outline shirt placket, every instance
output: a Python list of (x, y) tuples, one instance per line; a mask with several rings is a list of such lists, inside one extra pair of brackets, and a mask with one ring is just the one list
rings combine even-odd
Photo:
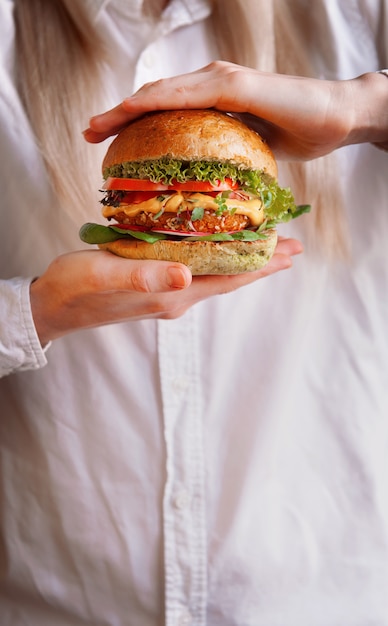
[(205, 512), (205, 478), (203, 432), (203, 416), (199, 366), (199, 355), (195, 308), (178, 320), (158, 322), (158, 345), (166, 453), (166, 480), (163, 504), (165, 589), (165, 604), (166, 626), (204, 626), (206, 605), (206, 535)]

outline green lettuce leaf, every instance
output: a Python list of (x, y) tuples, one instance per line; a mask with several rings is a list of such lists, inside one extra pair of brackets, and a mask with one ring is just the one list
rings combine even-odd
[(82, 241), (89, 244), (99, 244), (106, 243), (125, 238), (132, 239), (142, 240), (150, 243), (154, 243), (159, 240), (168, 238), (166, 236), (160, 233), (155, 233), (139, 231), (134, 231), (126, 229), (121, 229), (115, 226), (108, 226), (92, 223), (85, 223), (80, 229), (79, 236)]
[(299, 209), (296, 205), (290, 188), (282, 188), (274, 178), (262, 171), (243, 168), (229, 162), (207, 161), (183, 161), (175, 159), (161, 158), (161, 159), (136, 162), (125, 162), (104, 169), (104, 178), (113, 177), (124, 178), (147, 179), (165, 184), (171, 184), (175, 181), (184, 182), (191, 180), (208, 181), (212, 182), (225, 180), (225, 178), (229, 178), (238, 183), (239, 187), (250, 195), (260, 197), (264, 205), (267, 219), (276, 223), (288, 221), (298, 214)]
[(260, 239), (266, 239), (266, 233), (258, 230), (244, 230), (233, 233), (215, 233), (207, 235), (203, 235), (182, 237), (176, 237), (166, 234), (152, 232), (134, 231), (113, 226), (108, 226), (92, 223), (86, 223), (81, 228), (79, 232), (80, 239), (84, 242), (90, 244), (97, 244), (106, 243), (120, 239), (136, 239), (145, 241), (151, 243), (164, 239), (170, 239), (182, 241), (213, 241), (217, 242), (238, 240), (243, 241), (254, 241)]

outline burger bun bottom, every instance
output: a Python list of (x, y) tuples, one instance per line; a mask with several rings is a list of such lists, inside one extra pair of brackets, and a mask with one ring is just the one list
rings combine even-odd
[(188, 266), (193, 275), (231, 275), (254, 271), (262, 268), (268, 263), (274, 252), (277, 241), (277, 233), (275, 229), (265, 231), (266, 239), (251, 241), (229, 241), (225, 242), (203, 241), (181, 241), (161, 240), (152, 244), (145, 242), (122, 239), (98, 245), (100, 249), (107, 250), (121, 257), (140, 260), (161, 260), (181, 263)]

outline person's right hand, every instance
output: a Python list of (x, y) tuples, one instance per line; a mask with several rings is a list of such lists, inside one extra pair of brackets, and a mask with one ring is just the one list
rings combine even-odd
[(185, 265), (160, 261), (139, 261), (123, 259), (105, 251), (93, 250), (65, 254), (54, 260), (45, 272), (31, 284), (31, 307), (36, 329), (43, 346), (54, 339), (80, 329), (90, 328), (113, 323), (151, 318), (172, 319), (180, 316), (195, 303), (215, 295), (227, 293), (264, 277), (291, 266), (291, 257), (303, 251), (301, 245), (296, 239), (279, 239), (275, 253), (270, 262), (261, 270), (233, 276), (200, 276), (192, 278), (191, 273)]

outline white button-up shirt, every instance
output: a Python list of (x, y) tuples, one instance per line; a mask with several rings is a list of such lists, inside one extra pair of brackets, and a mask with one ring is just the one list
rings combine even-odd
[[(372, 146), (349, 147), (339, 152), (342, 179), (349, 206), (349, 232), (354, 252), (354, 261), (331, 266), (307, 253), (294, 261), (294, 268), (240, 290), (196, 305), (178, 320), (134, 322), (75, 333), (55, 341), (45, 352), (39, 346), (29, 308), (28, 277), (39, 275), (56, 254), (79, 247), (76, 218), (55, 213), (49, 184), (12, 81), (12, 1), (0, 3), (2, 62), (0, 81), (0, 129), (3, 223), (0, 233), (1, 282), (0, 353), (0, 483), (2, 539), (0, 554), (0, 624), (6, 626), (179, 626), (388, 626), (388, 266), (387, 155)], [(148, 80), (199, 68), (217, 56), (205, 1), (173, 1), (160, 23), (139, 23), (140, 2), (88, 2), (96, 25), (117, 49), (117, 85), (111, 86), (120, 99)], [(323, 53), (315, 59), (317, 75), (345, 78), (388, 65), (381, 43), (379, 2), (314, 2), (321, 35), (305, 39)], [(278, 229), (298, 234), (298, 223)]]

